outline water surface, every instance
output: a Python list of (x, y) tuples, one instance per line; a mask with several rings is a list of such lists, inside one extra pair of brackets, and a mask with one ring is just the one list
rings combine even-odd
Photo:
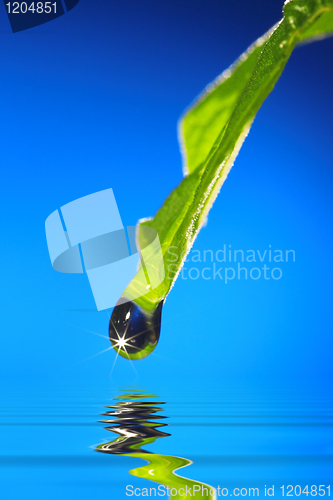
[(130, 498), (125, 494), (135, 488), (157, 488), (159, 484), (180, 487), (184, 485), (207, 485), (230, 496), (235, 496), (234, 488), (258, 488), (260, 497), (264, 497), (265, 488), (274, 487), (274, 496), (281, 497), (281, 486), (329, 485), (333, 477), (333, 397), (325, 395), (226, 394), (206, 391), (194, 392), (164, 390), (157, 394), (141, 388), (113, 389), (100, 390), (78, 390), (3, 392), (1, 402), (1, 445), (0, 470), (2, 499), (52, 499), (92, 498), (102, 494), (115, 499)]

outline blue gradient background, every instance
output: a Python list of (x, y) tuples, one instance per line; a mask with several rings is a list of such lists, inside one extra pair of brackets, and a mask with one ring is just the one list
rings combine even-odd
[[(49, 24), (13, 35), (3, 6), (0, 11), (1, 93), (1, 296), (1, 334), (0, 367), (2, 384), (10, 388), (108, 384), (115, 354), (111, 350), (86, 362), (81, 361), (109, 347), (109, 341), (85, 330), (107, 335), (108, 317), (106, 312), (97, 313), (86, 276), (61, 275), (51, 268), (43, 225), (51, 211), (80, 197), (112, 186), (125, 225), (135, 224), (139, 218), (153, 216), (167, 195), (182, 180), (181, 159), (177, 141), (176, 122), (182, 111), (210, 81), (230, 65), (251, 43), (281, 18), (282, 1), (272, 0), (188, 0), (138, 1), (81, 0), (74, 10)], [(297, 262), (283, 265), (283, 278), (279, 281), (230, 281), (178, 280), (164, 307), (161, 339), (155, 355), (134, 364), (138, 375), (127, 361), (119, 358), (112, 376), (113, 382), (175, 386), (180, 380), (191, 388), (204, 385), (239, 388), (314, 391), (329, 389), (332, 382), (331, 248), (332, 244), (332, 65), (333, 39), (297, 48), (275, 89), (264, 104), (199, 237), (193, 248), (219, 250), (225, 243), (235, 249), (295, 249)]]

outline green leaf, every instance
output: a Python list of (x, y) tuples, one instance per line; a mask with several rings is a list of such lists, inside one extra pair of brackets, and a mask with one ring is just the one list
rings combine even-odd
[[(143, 248), (146, 244), (145, 228), (152, 228), (157, 231), (161, 245), (164, 263), (165, 276), (161, 284), (156, 287), (151, 286), (147, 294), (146, 279), (152, 273), (161, 273), (161, 265), (158, 253), (151, 252), (149, 263), (149, 275), (142, 267), (124, 292), (123, 296), (134, 299), (136, 304), (150, 311), (167, 296), (174, 283), (186, 257), (217, 195), (231, 168), (243, 142), (261, 105), (273, 89), (296, 45), (331, 35), (333, 31), (333, 0), (288, 0), (284, 5), (282, 20), (262, 37), (257, 40), (232, 66), (208, 86), (181, 118), (179, 125), (179, 134), (183, 157), (185, 178), (169, 196), (153, 219), (139, 223), (137, 239), (139, 248)], [(138, 299), (138, 290), (142, 294)]]

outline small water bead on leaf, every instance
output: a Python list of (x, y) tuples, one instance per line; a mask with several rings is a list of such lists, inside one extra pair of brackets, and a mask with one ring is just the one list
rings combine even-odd
[(109, 336), (112, 345), (119, 355), (127, 359), (135, 360), (144, 358), (150, 354), (155, 348), (158, 342), (160, 334), (161, 316), (163, 301), (160, 302), (152, 313), (141, 308), (133, 302), (122, 296), (116, 305), (112, 313), (109, 326)]

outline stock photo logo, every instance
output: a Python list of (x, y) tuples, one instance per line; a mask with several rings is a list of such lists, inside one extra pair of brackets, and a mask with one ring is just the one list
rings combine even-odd
[[(150, 289), (156, 288), (164, 279), (163, 257), (159, 239), (157, 232), (151, 228), (145, 228), (145, 242), (139, 253), (136, 243), (136, 226), (123, 226), (112, 188), (80, 198), (67, 204), (56, 210), (47, 218), (45, 225), (47, 245), (53, 269), (62, 273), (81, 274), (86, 272), (98, 311), (111, 308), (116, 305), (124, 290), (136, 274), (141, 271), (145, 275), (146, 284), (145, 289), (138, 292), (136, 297), (132, 295), (131, 300), (139, 297)], [(158, 260), (161, 264), (161, 272), (156, 280), (156, 275), (149, 262), (153, 255), (154, 263)], [(126, 303), (126, 298), (122, 297), (122, 303)]]
[(63, 15), (73, 9), (79, 2), (79, 0), (71, 0), (33, 1), (22, 2), (4, 0), (4, 4), (6, 9), (7, 14), (13, 33), (23, 31), (49, 22)]

